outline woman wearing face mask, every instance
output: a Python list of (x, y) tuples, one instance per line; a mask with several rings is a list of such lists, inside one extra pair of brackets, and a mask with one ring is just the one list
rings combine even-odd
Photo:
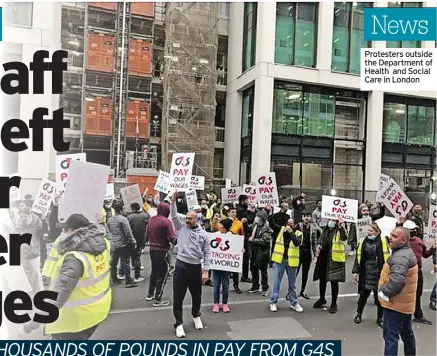
[[(368, 227), (368, 236), (359, 244), (352, 272), (354, 280), (358, 283), (358, 292), (360, 296), (358, 303), (357, 314), (353, 322), (359, 324), (362, 320), (362, 314), (368, 298), (372, 292), (377, 295), (378, 284), (383, 266), (390, 256), (390, 252), (386, 238), (381, 236), (381, 232), (377, 224), (375, 223)], [(383, 309), (380, 304), (378, 298), (376, 298), (377, 304), (377, 318), (376, 323), (382, 328)]]
[(316, 255), (317, 259), (313, 281), (319, 280), (320, 299), (312, 307), (316, 309), (324, 309), (327, 302), (325, 298), (327, 283), (331, 281), (332, 301), (329, 310), (331, 314), (337, 313), (337, 301), (339, 290), (339, 282), (345, 282), (345, 264), (346, 260), (344, 243), (347, 239), (347, 235), (343, 219), (339, 217), (338, 222), (334, 220), (329, 220), (327, 226), (323, 229), (319, 245), (316, 250)]

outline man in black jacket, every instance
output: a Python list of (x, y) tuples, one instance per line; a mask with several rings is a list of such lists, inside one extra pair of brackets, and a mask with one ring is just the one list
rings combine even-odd
[[(288, 221), (291, 218), (290, 215), (286, 213), (289, 209), (289, 205), (286, 201), (281, 204), (281, 210), (277, 213), (274, 214), (269, 217), (269, 222), (270, 226), (273, 230), (272, 237), (271, 252), (270, 257), (272, 256), (277, 237), (282, 227), (286, 226)], [(273, 263), (274, 262), (270, 261), (269, 266), (272, 267)]]
[(244, 251), (243, 258), (242, 275), (241, 282), (252, 283), (252, 280), (248, 277), (249, 271), (250, 251), (249, 246), (249, 242), (250, 230), (251, 232), (250, 226), (253, 222), (255, 218), (255, 213), (249, 210), (248, 209), (249, 201), (247, 195), (239, 195), (239, 204), (237, 204), (237, 218), (243, 223), (244, 233), (245, 233), (244, 240)]
[(306, 194), (302, 193), (296, 197), (292, 200), (292, 206), (294, 211), (294, 215), (293, 217), (295, 221), (296, 224), (301, 223), (302, 221), (303, 216), (302, 215), (305, 210)]

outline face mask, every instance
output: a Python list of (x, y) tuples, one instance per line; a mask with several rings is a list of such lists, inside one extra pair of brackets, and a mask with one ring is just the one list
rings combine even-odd
[(71, 234), (72, 233), (68, 233), (62, 232), (60, 236), (61, 240), (62, 241), (66, 240)]
[(367, 237), (369, 238), (367, 239), (374, 240), (376, 239), (376, 235), (368, 235)]
[(153, 203), (152, 202), (152, 199), (148, 199), (147, 202), (149, 204)]
[(336, 223), (334, 222), (330, 222), (332, 221), (328, 222), (328, 226), (331, 230), (332, 229), (336, 226)]
[(200, 219), (198, 220), (203, 219), (203, 217), (202, 213), (197, 213), (197, 219)]
[(366, 217), (370, 214), (368, 213), (363, 213), (362, 216), (364, 217)]
[(110, 209), (112, 206), (112, 204), (105, 204), (105, 208)]

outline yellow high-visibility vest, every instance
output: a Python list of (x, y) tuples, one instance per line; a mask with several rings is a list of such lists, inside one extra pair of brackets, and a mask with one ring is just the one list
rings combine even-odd
[[(281, 265), (283, 261), (283, 257), (285, 250), (283, 236), (286, 227), (282, 227), (277, 237), (271, 260)], [(288, 263), (289, 267), (298, 267), (300, 259), (300, 246), (295, 246), (293, 242), (294, 241), (290, 241), (289, 247), (287, 253)], [(301, 231), (294, 231), (295, 235), (302, 241), (303, 235)]]
[(208, 220), (209, 220), (213, 218), (214, 214), (214, 209), (217, 205), (218, 204), (214, 203), (207, 209), (206, 218)]
[(73, 333), (79, 332), (90, 328), (97, 325), (105, 320), (109, 314), (112, 300), (112, 292), (110, 284), (110, 243), (105, 237), (106, 248), (104, 252), (97, 256), (87, 253), (76, 251), (69, 252), (61, 257), (57, 263), (55, 270), (51, 278), (52, 284), (51, 288), (52, 290), (61, 271), (62, 265), (66, 256), (72, 255), (83, 263), (84, 271), (75, 288), (70, 295), (66, 302), (59, 311), (59, 318), (53, 323), (45, 325), (45, 334)]
[(52, 245), (48, 255), (44, 263), (43, 269), (42, 272), (42, 276), (47, 277), (48, 277), (52, 276), (55, 270), (57, 263), (61, 257), (58, 252), (57, 248), (60, 242), (61, 238), (60, 235), (54, 242)]
[(345, 249), (344, 244), (344, 242), (340, 240), (340, 232), (337, 232), (332, 242), (332, 261), (337, 262), (341, 262), (345, 263), (346, 259)]
[[(105, 208), (102, 208), (102, 212), (104, 224), (105, 226), (107, 223), (107, 213)], [(111, 209), (111, 212), (112, 216), (115, 216), (115, 211), (112, 207)]]
[[(381, 235), (380, 237), (382, 244), (383, 254), (384, 258), (384, 262), (388, 262), (387, 261), (390, 256), (390, 251), (385, 236)], [(362, 249), (362, 247), (364, 240), (360, 242), (360, 243), (357, 250), (357, 260), (359, 264), (361, 263)]]

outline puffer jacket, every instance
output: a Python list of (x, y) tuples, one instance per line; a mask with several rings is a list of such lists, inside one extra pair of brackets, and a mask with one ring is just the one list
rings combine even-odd
[(405, 314), (412, 315), (415, 310), (417, 282), (418, 280), (418, 269), (416, 257), (408, 244), (392, 248), (392, 254), (388, 260), (384, 265), (379, 282), (379, 291), (389, 298), (388, 302), (380, 298), (378, 298), (383, 308), (393, 310)]
[(119, 248), (125, 247), (129, 245), (135, 246), (136, 244), (135, 240), (133, 236), (129, 221), (126, 217), (119, 214), (116, 215), (108, 219), (107, 226), (110, 233), (110, 240), (113, 250)]
[[(255, 264), (268, 264), (270, 261), (270, 245), (272, 237), (273, 230), (270, 228), (267, 222), (255, 233), (254, 239), (250, 243), (252, 258)], [(256, 228), (256, 225), (253, 226)]]

